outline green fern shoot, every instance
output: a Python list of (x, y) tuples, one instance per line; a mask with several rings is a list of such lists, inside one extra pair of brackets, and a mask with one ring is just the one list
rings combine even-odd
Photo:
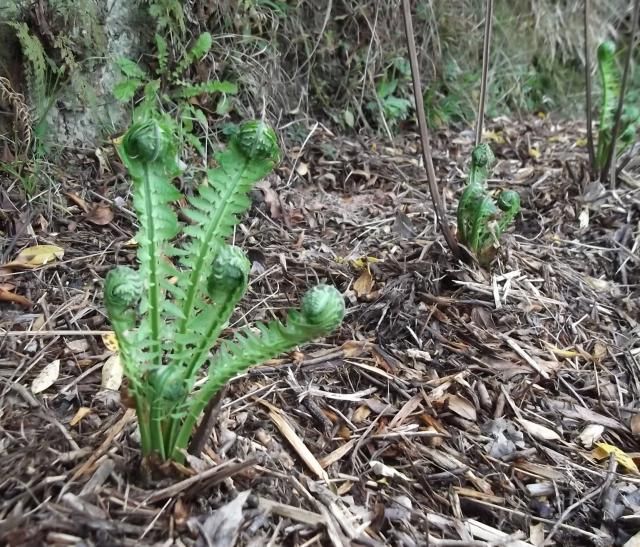
[[(217, 166), (211, 170), (184, 212), (193, 223), (181, 225), (171, 204), (181, 196), (171, 182), (179, 173), (177, 140), (170, 121), (150, 117), (132, 125), (119, 143), (117, 150), (133, 181), (133, 204), (139, 221), (138, 244), (138, 270), (119, 265), (107, 274), (104, 290), (105, 307), (117, 338), (123, 366), (136, 407), (143, 455), (182, 461), (196, 423), (207, 403), (230, 380), (247, 369), (336, 329), (344, 316), (344, 301), (337, 289), (326, 285), (315, 286), (303, 297), (301, 309), (290, 311), (282, 322), (275, 320), (238, 333), (234, 340), (223, 341), (213, 358), (210, 353), (247, 288), (250, 264), (242, 250), (225, 242), (250, 204), (248, 194), (255, 184), (273, 170), (280, 158), (276, 135), (270, 127), (259, 121), (245, 122), (216, 159)], [(196, 389), (196, 382), (203, 367), (207, 369), (205, 379)]]
[(612, 143), (612, 136), (621, 88), (621, 78), (616, 59), (616, 47), (613, 41), (607, 40), (600, 44), (597, 51), (598, 68), (601, 92), (597, 149), (595, 156), (595, 166), (599, 171), (605, 168), (608, 158), (611, 154), (611, 149), (615, 144), (617, 156), (621, 154), (634, 142), (640, 117), (640, 110), (636, 105), (624, 104), (616, 143)]
[(467, 185), (464, 190), (458, 206), (457, 214), (458, 228), (458, 240), (473, 252), (482, 265), (488, 265), (494, 256), (495, 244), (517, 215), (520, 210), (520, 198), (517, 192), (508, 190), (501, 190), (494, 202), (488, 191), (487, 183), (495, 157), (489, 145), (483, 143), (474, 148)]

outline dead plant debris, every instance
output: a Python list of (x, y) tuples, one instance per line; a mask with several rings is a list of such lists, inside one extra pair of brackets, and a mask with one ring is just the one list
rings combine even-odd
[[(402, 135), (394, 143), (340, 138), (316, 130), (303, 148), (288, 151), (297, 162), (286, 164), (254, 193), (254, 207), (236, 235), (253, 261), (251, 290), (226, 334), (251, 320), (277, 314), (318, 278), (337, 285), (348, 302), (348, 317), (337, 335), (253, 370), (233, 382), (222, 401), (214, 431), (203, 453), (152, 482), (139, 462), (134, 412), (117, 390), (122, 373), (113, 367), (113, 348), (105, 347), (109, 329), (102, 310), (101, 281), (111, 266), (133, 262), (135, 254), (126, 182), (83, 165), (69, 182), (67, 196), (52, 213), (34, 213), (14, 202), (22, 220), (2, 220), (4, 264), (0, 280), (5, 296), (0, 303), (0, 542), (7, 545), (360, 545), (443, 546), (638, 545), (640, 534), (639, 416), (640, 412), (640, 174), (628, 167), (616, 189), (588, 182), (585, 170), (584, 130), (572, 124), (536, 119), (520, 124), (501, 118), (487, 128), (498, 157), (496, 186), (512, 186), (523, 195), (523, 212), (490, 273), (452, 260), (437, 233), (414, 135)], [(472, 142), (471, 135), (442, 133), (434, 135), (435, 162), (448, 210), (455, 211)], [(51, 260), (29, 250), (46, 244)]]

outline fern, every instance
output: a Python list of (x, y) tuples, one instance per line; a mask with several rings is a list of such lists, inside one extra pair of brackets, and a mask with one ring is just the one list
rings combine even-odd
[(20, 22), (10, 22), (8, 25), (15, 29), (26, 63), (24, 64), (27, 77), (27, 84), (30, 102), (35, 108), (34, 117), (38, 120), (42, 119), (46, 111), (49, 100), (48, 95), (47, 77), (48, 69), (48, 61), (42, 44), (38, 38), (30, 33), (28, 26), (24, 23)]
[[(225, 342), (209, 365), (208, 380), (191, 397), (197, 374), (209, 359), (209, 353), (247, 287), (250, 264), (240, 249), (227, 245), (224, 241), (249, 205), (248, 193), (255, 183), (271, 171), (280, 159), (275, 134), (264, 122), (249, 122), (242, 125), (232, 138), (226, 150), (217, 155), (217, 167), (209, 171), (207, 180), (189, 200), (190, 206), (183, 211), (195, 223), (181, 227), (170, 204), (181, 196), (170, 182), (180, 171), (177, 164), (178, 148), (174, 122), (166, 116), (150, 115), (150, 111), (129, 129), (116, 148), (133, 180), (134, 205), (139, 221), (138, 271), (120, 266), (108, 274), (105, 284), (105, 305), (119, 344), (125, 372), (131, 384), (139, 422), (143, 455), (182, 461), (194, 424), (205, 405), (224, 383), (247, 368), (336, 328), (344, 315), (344, 301), (334, 288), (315, 287), (305, 298), (300, 312), (291, 312), (286, 323), (275, 322), (258, 326), (259, 335), (248, 333), (238, 335), (234, 342)], [(181, 233), (182, 245), (175, 244), (176, 236)], [(176, 259), (180, 267), (173, 267), (171, 259)]]
[(638, 124), (640, 120), (640, 111), (635, 105), (624, 104), (620, 122), (620, 129), (616, 143), (612, 143), (612, 136), (619, 97), (621, 91), (620, 74), (616, 61), (616, 50), (615, 43), (611, 41), (605, 41), (599, 45), (597, 52), (598, 64), (598, 70), (600, 77), (601, 97), (598, 136), (597, 148), (595, 156), (595, 165), (598, 170), (604, 169), (612, 147), (616, 146), (618, 156), (634, 141)]
[(237, 86), (231, 82), (225, 81), (210, 81), (197, 84), (186, 84), (170, 94), (174, 97), (182, 99), (187, 99), (201, 95), (218, 93), (233, 94), (237, 93)]
[(176, 80), (181, 77), (191, 64), (201, 60), (209, 51), (212, 45), (212, 37), (210, 33), (206, 32), (200, 34), (191, 48), (185, 53), (175, 69), (173, 73), (173, 79)]

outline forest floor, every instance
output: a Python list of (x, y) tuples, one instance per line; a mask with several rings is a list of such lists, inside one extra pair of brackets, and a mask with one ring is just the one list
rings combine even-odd
[[(134, 218), (128, 211), (128, 184), (111, 149), (98, 157), (68, 154), (73, 176), (51, 167), (52, 186), (28, 207), (5, 192), (1, 201), (2, 263), (12, 262), (21, 250), (37, 244), (57, 245), (65, 254), (33, 268), (11, 266), (0, 269), (0, 475), (0, 543), (7, 545), (183, 545), (216, 546), (247, 545), (541, 546), (640, 545), (640, 489), (640, 251), (640, 173), (629, 168), (614, 189), (588, 181), (583, 128), (536, 117), (524, 122), (493, 120), (486, 133), (499, 159), (490, 186), (519, 190), (524, 209), (506, 238), (490, 271), (453, 260), (437, 230), (415, 136), (404, 133), (393, 142), (338, 137), (317, 126), (302, 148), (291, 148), (278, 171), (254, 191), (252, 209), (235, 234), (252, 261), (251, 287), (226, 335), (249, 321), (278, 316), (318, 280), (336, 285), (346, 297), (347, 316), (336, 334), (254, 369), (232, 382), (223, 398), (209, 444), (201, 455), (151, 485), (141, 474), (135, 415), (121, 400), (119, 391), (105, 389), (105, 365), (112, 355), (100, 334), (108, 331), (100, 285), (113, 264), (135, 263)], [(471, 133), (433, 135), (434, 160), (452, 226), (472, 147)], [(31, 388), (34, 379), (42, 385), (36, 395)]]

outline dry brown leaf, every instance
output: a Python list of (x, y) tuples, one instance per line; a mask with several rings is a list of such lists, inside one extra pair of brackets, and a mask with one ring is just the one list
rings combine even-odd
[(45, 366), (32, 382), (31, 391), (35, 394), (42, 392), (52, 386), (56, 381), (58, 379), (60, 366), (60, 360), (56, 359)]
[(634, 436), (640, 436), (640, 414), (635, 414), (631, 417), (630, 422), (630, 427), (631, 431)]
[(75, 414), (69, 423), (70, 426), (73, 427), (81, 422), (82, 419), (92, 412), (91, 408), (87, 407), (80, 407)]
[(539, 440), (556, 441), (560, 441), (561, 437), (554, 431), (546, 427), (531, 421), (521, 418), (517, 418), (517, 420), (524, 429), (528, 433), (533, 437)]
[(374, 285), (374, 281), (372, 276), (368, 268), (365, 268), (362, 272), (358, 278), (354, 283), (353, 288), (355, 292), (358, 297), (367, 296), (370, 294)]
[(269, 181), (265, 179), (255, 184), (257, 185), (254, 186), (262, 191), (264, 202), (268, 205), (271, 218), (275, 220), (282, 218), (282, 212), (279, 195), (272, 189)]
[(448, 394), (444, 399), (445, 400), (449, 409), (463, 418), (474, 422), (477, 418), (476, 410), (473, 404), (463, 397), (453, 394)]
[(93, 206), (90, 211), (86, 214), (85, 219), (93, 224), (101, 226), (110, 224), (114, 218), (114, 213), (112, 208), (108, 205), (102, 204), (98, 204)]
[(0, 301), (9, 302), (28, 308), (33, 307), (33, 302), (27, 298), (21, 295), (19, 295), (4, 287), (0, 285)]
[(4, 265), (4, 268), (24, 268), (28, 269), (38, 267), (60, 259), (64, 256), (64, 249), (55, 245), (37, 245), (23, 249), (14, 260)]
[(72, 192), (66, 192), (65, 194), (69, 199), (71, 201), (79, 207), (86, 213), (89, 211), (89, 206), (85, 200), (76, 194)]
[(350, 420), (355, 424), (362, 423), (371, 413), (371, 409), (366, 405), (360, 405), (354, 412)]
[(101, 388), (116, 391), (120, 389), (123, 377), (123, 369), (120, 357), (117, 353), (111, 356), (104, 362), (102, 370)]

